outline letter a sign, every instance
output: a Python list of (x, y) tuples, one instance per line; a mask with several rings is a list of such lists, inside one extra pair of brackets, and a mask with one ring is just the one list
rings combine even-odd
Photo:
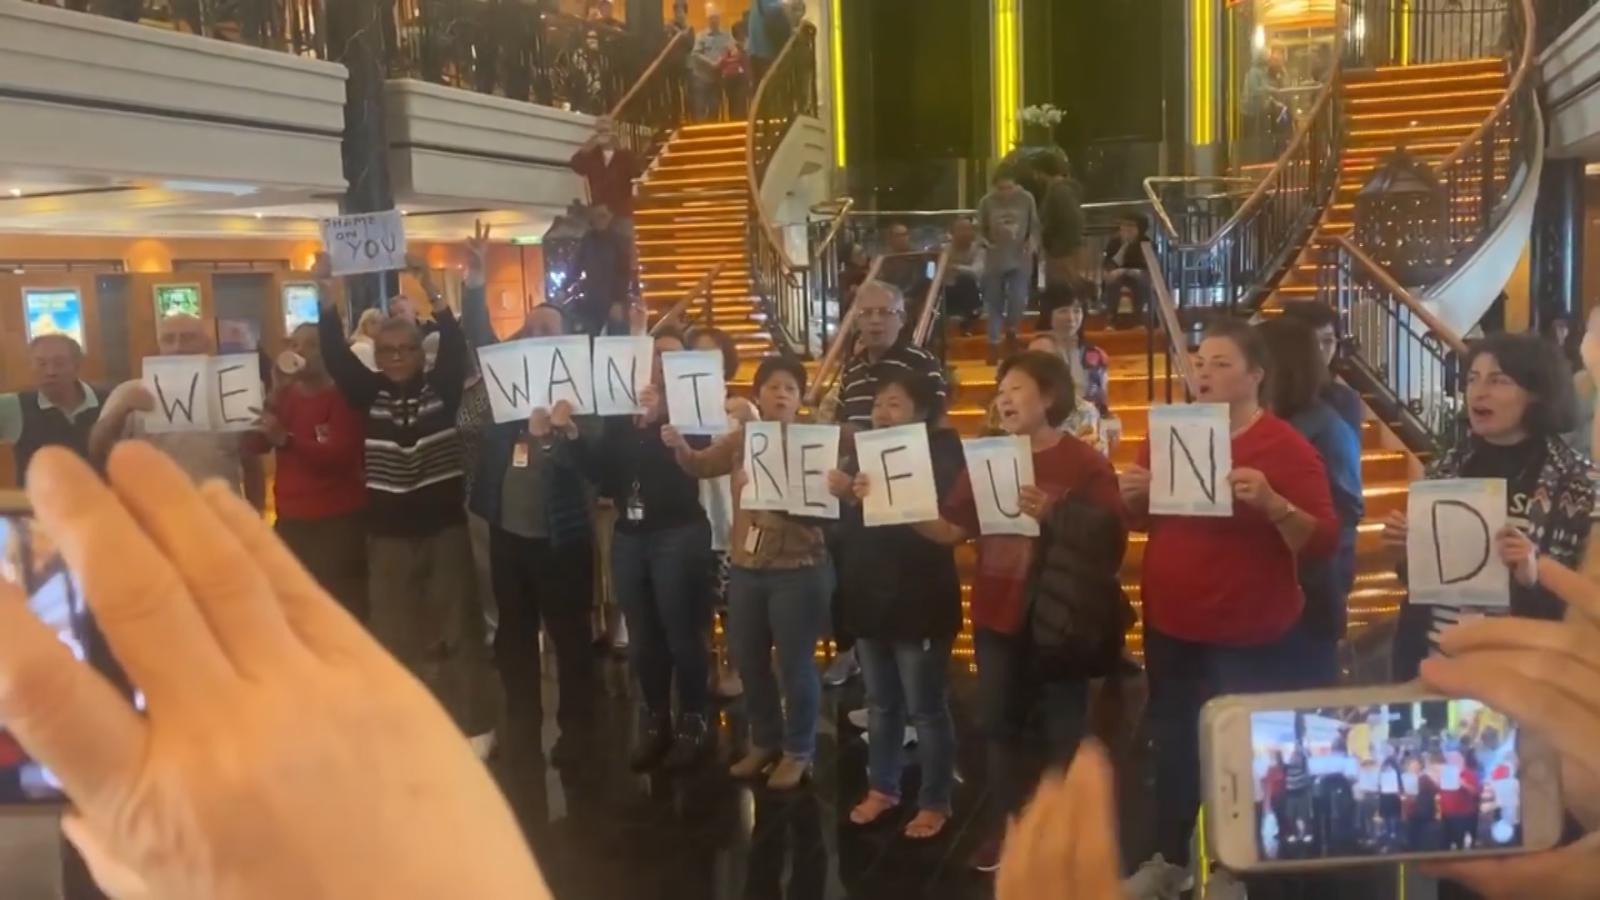
[(1510, 570), (1501, 562), (1494, 548), (1494, 535), (1506, 525), (1506, 482), (1502, 479), (1442, 479), (1411, 483), (1409, 492), (1407, 550), (1410, 599), (1412, 603), (1505, 608), (1510, 605)]
[(1227, 478), (1232, 469), (1231, 438), (1228, 410), (1226, 404), (1155, 405), (1149, 413), (1151, 476), (1149, 511), (1154, 514), (1189, 516), (1229, 517), (1233, 512), (1233, 497)]

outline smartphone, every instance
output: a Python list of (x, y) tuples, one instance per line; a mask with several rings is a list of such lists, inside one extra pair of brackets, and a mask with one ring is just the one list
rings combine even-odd
[(1546, 744), (1506, 715), (1474, 700), (1431, 695), (1417, 684), (1220, 697), (1205, 706), (1201, 718), (1201, 758), (1207, 834), (1214, 856), (1229, 869), (1244, 872), (1294, 871), (1385, 862), (1539, 851), (1555, 847), (1563, 829), (1558, 760)]
[[(79, 659), (90, 659), (94, 627), (78, 581), (72, 576), (53, 543), (31, 515), (25, 497), (16, 491), (0, 491), (0, 579), (24, 589), (31, 611), (57, 634)], [(17, 741), (0, 722), (0, 806), (37, 805), (59, 805), (65, 798), (53, 774), (26, 755)]]

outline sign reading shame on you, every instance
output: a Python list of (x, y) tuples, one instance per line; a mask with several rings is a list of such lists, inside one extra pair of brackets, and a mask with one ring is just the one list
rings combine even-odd
[(397, 209), (383, 212), (337, 216), (321, 219), (321, 228), (324, 246), (329, 258), (332, 276), (341, 276), (404, 269), (406, 265), (406, 242), (403, 217)]

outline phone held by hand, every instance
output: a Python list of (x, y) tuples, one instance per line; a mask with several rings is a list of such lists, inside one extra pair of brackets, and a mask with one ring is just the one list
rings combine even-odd
[(1201, 716), (1201, 767), (1207, 831), (1214, 857), (1236, 872), (1288, 872), (1392, 862), (1542, 851), (1557, 845), (1563, 826), (1558, 760), (1548, 746), (1502, 713), (1470, 699), (1439, 697), (1414, 684), (1220, 697), (1206, 705)]

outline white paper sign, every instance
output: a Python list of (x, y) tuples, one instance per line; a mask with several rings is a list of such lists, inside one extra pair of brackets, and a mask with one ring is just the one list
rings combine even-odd
[(148, 433), (208, 431), (237, 432), (251, 430), (260, 416), (263, 405), (263, 389), (257, 355), (252, 354), (234, 354), (221, 356), (161, 356), (144, 358), (142, 365), (142, 382), (155, 401), (155, 409), (143, 416), (143, 426)]
[(1152, 514), (1195, 516), (1226, 517), (1233, 515), (1233, 498), (1228, 476), (1232, 469), (1230, 420), (1226, 404), (1155, 405), (1149, 412), (1149, 429), (1151, 444), (1151, 483), (1149, 509)]
[(891, 428), (867, 430), (857, 433), (854, 440), (861, 471), (866, 474), (869, 481), (869, 492), (863, 503), (863, 521), (866, 526), (905, 524), (936, 520), (939, 516), (936, 485), (933, 472), (926, 425), (919, 423)]
[(674, 351), (661, 354), (670, 423), (684, 435), (719, 435), (728, 430), (725, 410), (726, 394), (723, 357), (719, 351)]
[(638, 414), (644, 411), (638, 400), (640, 391), (650, 382), (654, 340), (647, 335), (635, 336), (599, 336), (594, 339), (592, 379), (596, 414), (604, 416)]
[(331, 274), (339, 276), (404, 269), (406, 265), (406, 242), (403, 218), (397, 209), (384, 212), (330, 217), (320, 220), (324, 247), (330, 258)]
[(839, 501), (827, 489), (827, 472), (837, 466), (841, 428), (835, 425), (792, 424), (787, 429), (786, 442), (789, 473), (790, 512), (801, 515), (834, 519), (839, 518)]
[(534, 408), (551, 409), (556, 401), (567, 400), (576, 415), (594, 413), (594, 397), (588, 336), (575, 335), (516, 340), (479, 348), (477, 352), (495, 423), (525, 420)]
[(1500, 562), (1494, 547), (1494, 535), (1506, 525), (1506, 482), (1502, 479), (1443, 479), (1411, 483), (1409, 492), (1407, 550), (1410, 601), (1417, 604), (1441, 604), (1504, 608), (1510, 605), (1510, 570)]
[(740, 508), (752, 510), (784, 511), (789, 508), (789, 476), (787, 467), (782, 424), (777, 422), (749, 422), (743, 428), (743, 462), (745, 481), (740, 496)]
[(963, 450), (976, 505), (981, 535), (1007, 534), (1037, 537), (1040, 533), (1040, 522), (1020, 511), (1020, 488), (1034, 483), (1031, 445), (1025, 436), (998, 436), (963, 440)]

